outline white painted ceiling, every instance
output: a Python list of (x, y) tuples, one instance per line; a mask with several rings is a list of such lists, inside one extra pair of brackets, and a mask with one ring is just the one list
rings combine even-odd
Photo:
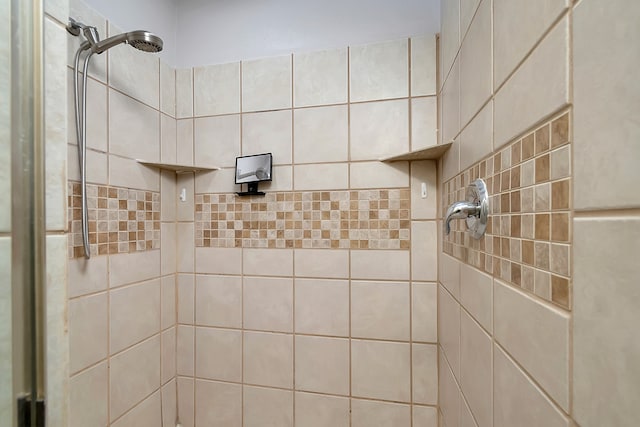
[(438, 33), (440, 28), (440, 0), (195, 0), (86, 0), (89, 5), (125, 30), (142, 28), (158, 33), (165, 41), (164, 59), (175, 67), (186, 67), (223, 63), (291, 53), (342, 47), (417, 35)]

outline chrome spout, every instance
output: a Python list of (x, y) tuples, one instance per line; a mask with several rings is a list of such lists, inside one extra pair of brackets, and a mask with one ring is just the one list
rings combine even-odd
[(456, 219), (465, 219), (471, 216), (477, 216), (480, 210), (480, 206), (471, 202), (461, 201), (453, 204), (448, 208), (445, 217), (445, 229), (447, 236), (450, 232), (450, 224), (451, 220)]

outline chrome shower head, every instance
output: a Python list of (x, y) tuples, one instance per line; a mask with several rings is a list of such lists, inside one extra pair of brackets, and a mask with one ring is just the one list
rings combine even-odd
[(99, 54), (113, 47), (122, 43), (126, 43), (141, 51), (152, 53), (160, 52), (163, 48), (163, 40), (159, 37), (147, 31), (141, 30), (137, 30), (110, 37), (92, 46), (92, 50), (96, 53)]

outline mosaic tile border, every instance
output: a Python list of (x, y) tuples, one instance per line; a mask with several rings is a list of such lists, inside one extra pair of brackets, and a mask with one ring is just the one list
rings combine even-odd
[(444, 237), (443, 246), (444, 252), (496, 277), (566, 309), (571, 309), (571, 244), (572, 240), (571, 219), (571, 145), (569, 136), (570, 112), (563, 112), (491, 156), (477, 163), (443, 184), (443, 215), (448, 205), (458, 200), (464, 200), (467, 184), (478, 178), (484, 179), (489, 191), (491, 212), (485, 237), (479, 240), (472, 239), (465, 231), (464, 221), (453, 221), (451, 234)]
[[(155, 192), (100, 185), (87, 184), (87, 200), (88, 206), (90, 250), (92, 255), (100, 255), (136, 252), (160, 248), (160, 192)], [(69, 254), (69, 258), (80, 258), (84, 256), (81, 220), (82, 216), (80, 182), (68, 182)]]
[(197, 194), (195, 207), (196, 247), (293, 248), (393, 249), (409, 250), (411, 222), (410, 215), (410, 189), (365, 190), (272, 192), (263, 197), (239, 197), (233, 194)]

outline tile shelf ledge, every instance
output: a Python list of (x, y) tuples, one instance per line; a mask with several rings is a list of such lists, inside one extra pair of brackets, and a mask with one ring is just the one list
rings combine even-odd
[(445, 143), (431, 146), (426, 148), (384, 158), (380, 159), (381, 162), (412, 161), (417, 160), (436, 160), (442, 157), (446, 151), (450, 148), (453, 142)]
[(146, 166), (153, 167), (161, 169), (173, 171), (177, 173), (196, 172), (202, 172), (219, 170), (221, 168), (214, 166), (200, 166), (186, 165), (170, 163), (154, 162), (137, 159), (136, 161), (141, 164)]

